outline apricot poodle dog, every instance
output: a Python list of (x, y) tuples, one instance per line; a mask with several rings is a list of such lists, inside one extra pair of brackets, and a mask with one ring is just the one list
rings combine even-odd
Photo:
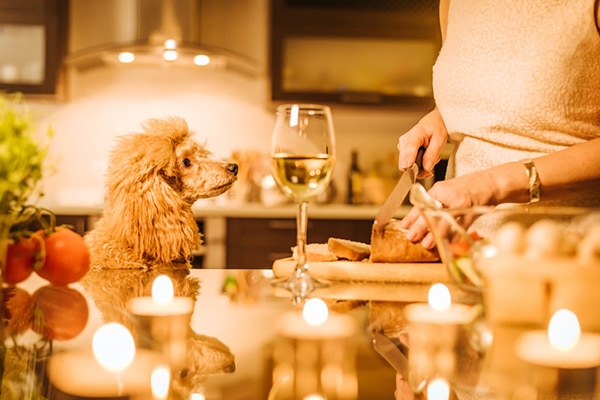
[(170, 267), (189, 268), (192, 254), (202, 243), (192, 206), (198, 199), (217, 196), (230, 189), (237, 178), (238, 164), (216, 161), (205, 147), (194, 140), (185, 120), (178, 117), (171, 117), (165, 120), (152, 119), (143, 124), (143, 132), (122, 136), (110, 154), (105, 185), (105, 202), (102, 216), (85, 238), (91, 254), (91, 264), (93, 268), (160, 268)]

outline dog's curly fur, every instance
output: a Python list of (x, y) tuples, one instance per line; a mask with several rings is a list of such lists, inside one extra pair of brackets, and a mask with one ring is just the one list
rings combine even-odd
[(144, 132), (122, 136), (110, 156), (106, 177), (104, 210), (102, 216), (85, 238), (90, 251), (92, 267), (115, 268), (189, 267), (193, 251), (200, 246), (201, 240), (192, 206), (198, 199), (216, 196), (228, 190), (237, 179), (238, 164), (222, 162), (212, 159), (208, 150), (202, 145), (193, 140), (185, 119), (172, 117), (165, 120), (150, 119), (143, 126)]
[[(190, 297), (195, 301), (200, 289), (200, 281), (189, 276), (190, 261), (193, 251), (199, 247), (201, 240), (192, 205), (197, 199), (216, 196), (228, 190), (237, 179), (238, 164), (215, 161), (204, 146), (194, 141), (184, 119), (174, 117), (164, 120), (149, 120), (143, 125), (144, 131), (123, 136), (111, 153), (106, 178), (104, 213), (85, 238), (90, 252), (91, 269), (81, 281), (82, 286), (92, 297), (105, 322), (118, 322), (128, 327), (133, 333), (137, 331), (135, 321), (126, 310), (128, 301), (137, 296), (150, 296), (152, 280), (159, 274), (167, 274), (174, 283), (176, 295)], [(185, 373), (175, 379), (173, 390), (178, 393), (185, 393), (207, 374), (222, 372), (233, 372), (235, 368), (235, 357), (227, 346), (216, 338), (196, 333), (190, 326), (188, 336), (189, 361)]]

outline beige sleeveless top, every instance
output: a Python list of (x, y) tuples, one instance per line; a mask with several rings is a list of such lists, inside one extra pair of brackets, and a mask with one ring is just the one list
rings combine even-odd
[[(554, 152), (575, 144), (600, 136), (600, 36), (595, 25), (594, 0), (546, 0), (542, 1), (520, 0), (450, 0), (446, 40), (433, 69), (434, 96), (452, 139), (457, 145), (449, 164), (447, 177), (458, 176), (504, 163)], [(587, 206), (600, 206), (600, 190), (590, 187), (590, 193), (568, 204)]]

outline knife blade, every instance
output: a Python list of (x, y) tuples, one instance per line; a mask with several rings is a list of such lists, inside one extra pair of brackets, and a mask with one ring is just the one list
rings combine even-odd
[(422, 157), (424, 152), (424, 148), (419, 148), (415, 162), (409, 169), (404, 172), (396, 185), (378, 212), (375, 219), (375, 229), (381, 232), (385, 226), (392, 218), (394, 214), (406, 197), (415, 181), (420, 169), (422, 165)]
[(393, 340), (382, 333), (374, 331), (372, 334), (372, 340), (373, 348), (400, 374), (406, 379), (409, 371), (408, 358), (409, 351), (408, 347), (398, 340)]

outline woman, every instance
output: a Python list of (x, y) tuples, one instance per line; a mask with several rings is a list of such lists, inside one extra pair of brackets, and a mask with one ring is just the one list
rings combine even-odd
[[(457, 146), (449, 161), (446, 180), (435, 183), (428, 193), (447, 207), (467, 207), (475, 205), (495, 205), (503, 203), (527, 203), (571, 205), (592, 207), (600, 205), (600, 72), (600, 0), (582, 0), (533, 2), (525, 0), (440, 0), (440, 23), (443, 45), (433, 69), (433, 84), (436, 107), (399, 139), (399, 169), (405, 171), (414, 161), (419, 146), (425, 147), (421, 177), (430, 175), (446, 142), (450, 140)], [(434, 247), (434, 241), (417, 209), (413, 209), (403, 220), (409, 238), (429, 248)]]

